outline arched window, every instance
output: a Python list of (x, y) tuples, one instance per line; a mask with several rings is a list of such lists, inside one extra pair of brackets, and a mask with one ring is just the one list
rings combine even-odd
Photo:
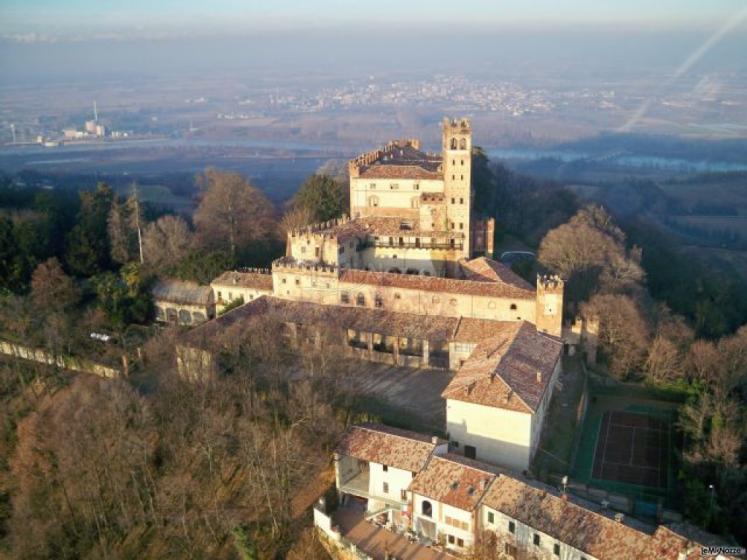
[(183, 324), (190, 324), (192, 318), (190, 312), (186, 310), (182, 309), (183, 310), (179, 310), (178, 314), (179, 318), (179, 322)]
[(465, 137), (460, 140), (460, 149), (465, 150), (467, 146)]
[(452, 137), (450, 145), (451, 149), (457, 149), (457, 139)]
[(423, 516), (428, 517), (432, 517), (432, 505), (429, 501), (425, 500), (421, 503), (421, 512)]
[(379, 200), (377, 196), (373, 195), (369, 196), (368, 203), (369, 207), (378, 207), (379, 203)]
[(200, 323), (205, 321), (206, 319), (206, 315), (200, 312), (193, 312), (192, 314), (194, 322), (196, 323)]
[(510, 307), (511, 310), (517, 310), (517, 305), (514, 303), (512, 303)]
[(356, 297), (356, 304), (359, 306), (364, 306), (365, 304), (365, 297), (363, 293), (358, 293)]

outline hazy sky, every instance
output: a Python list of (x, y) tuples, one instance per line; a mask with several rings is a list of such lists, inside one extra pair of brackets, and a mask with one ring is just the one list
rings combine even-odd
[(104, 35), (128, 32), (150, 32), (167, 34), (180, 31), (209, 33), (227, 29), (241, 30), (277, 28), (305, 28), (354, 23), (362, 26), (383, 22), (403, 24), (478, 23), (482, 24), (525, 23), (536, 25), (557, 24), (564, 25), (577, 23), (640, 24), (648, 26), (709, 25), (730, 18), (746, 5), (744, 0), (459, 0), (447, 2), (440, 0), (378, 0), (362, 2), (347, 0), (6, 0), (0, 0), (0, 36), (35, 34), (53, 37), (74, 35), (80, 32)]

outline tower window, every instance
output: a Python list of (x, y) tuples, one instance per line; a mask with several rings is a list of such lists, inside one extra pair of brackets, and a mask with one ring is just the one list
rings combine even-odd
[(463, 223), (459, 223), (459, 229), (462, 230), (464, 229), (464, 225)]
[(459, 201), (460, 204), (464, 204), (464, 199), (462, 198), (460, 198)]
[(462, 158), (461, 163), (462, 167), (464, 165), (464, 161)]
[(462, 175), (464, 174), (460, 175), (460, 179), (463, 180), (464, 180), (464, 175)]
[(456, 199), (452, 197), (451, 200), (451, 204), (455, 204), (455, 201)]
[(452, 178), (452, 180), (455, 180), (455, 176), (453, 173)]
[(452, 160), (452, 165), (455, 165), (455, 160)]
[(460, 141), (460, 149), (466, 149), (466, 139), (462, 138)]

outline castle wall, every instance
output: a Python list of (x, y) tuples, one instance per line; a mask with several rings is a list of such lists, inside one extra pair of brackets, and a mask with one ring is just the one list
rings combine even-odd
[(292, 266), (274, 265), (273, 270), (273, 295), (280, 298), (297, 301), (305, 301), (322, 304), (333, 305), (339, 302), (338, 277), (337, 268), (321, 265), (307, 268)]
[(420, 194), (424, 192), (440, 193), (444, 192), (444, 181), (440, 179), (397, 179), (362, 177), (350, 177), (351, 215), (355, 217), (364, 216), (392, 216), (391, 209), (397, 209), (396, 216), (416, 218), (419, 216), (418, 212)]
[(526, 320), (534, 323), (535, 299), (515, 299), (434, 292), (393, 287), (355, 284), (340, 281), (338, 303), (342, 304), (345, 293), (351, 306), (357, 305), (358, 297), (362, 294), (365, 307), (385, 309), (390, 311), (423, 315), (435, 315), (451, 317), (464, 317), (508, 321)]

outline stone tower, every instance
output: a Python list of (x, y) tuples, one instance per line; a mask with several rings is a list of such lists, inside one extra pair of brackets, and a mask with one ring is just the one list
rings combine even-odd
[(554, 336), (561, 337), (562, 333), (563, 300), (564, 288), (564, 282), (560, 277), (554, 276), (538, 275), (536, 289), (536, 313), (535, 320), (537, 330)]
[(468, 119), (451, 120), (444, 118), (442, 125), (443, 164), (444, 180), (444, 192), (446, 207), (446, 230), (463, 233), (464, 237), (463, 246), (463, 256), (469, 259), (471, 252), (470, 223), (472, 199), (471, 192), (471, 161), (472, 139), (471, 125)]

